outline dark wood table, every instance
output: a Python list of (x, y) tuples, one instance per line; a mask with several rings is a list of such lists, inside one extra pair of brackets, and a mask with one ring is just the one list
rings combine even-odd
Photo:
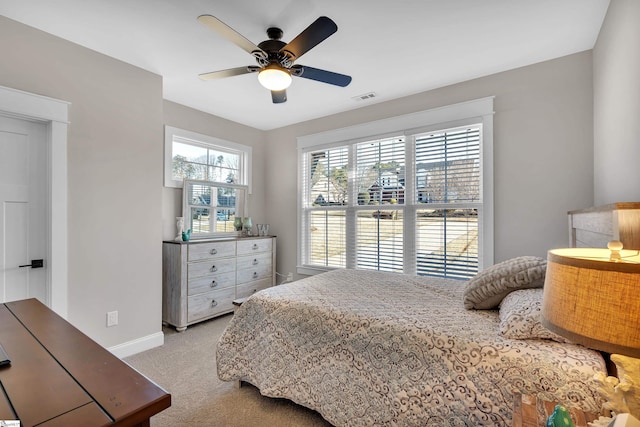
[(29, 299), (0, 304), (0, 342), (11, 359), (11, 365), (0, 367), (0, 420), (21, 420), (21, 427), (118, 426), (149, 426), (150, 417), (171, 406), (171, 395), (85, 335), (36, 299)]

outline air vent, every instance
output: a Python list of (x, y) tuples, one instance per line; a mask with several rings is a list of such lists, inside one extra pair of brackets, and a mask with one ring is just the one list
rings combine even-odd
[(363, 101), (368, 100), (377, 96), (376, 93), (372, 92), (364, 94), (357, 96), (351, 98), (355, 100), (356, 101)]

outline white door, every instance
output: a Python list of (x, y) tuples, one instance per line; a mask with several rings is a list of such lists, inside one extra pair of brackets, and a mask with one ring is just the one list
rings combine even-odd
[(48, 306), (49, 302), (46, 268), (46, 205), (45, 201), (46, 151), (46, 126), (41, 123), (0, 116), (0, 302), (36, 297)]

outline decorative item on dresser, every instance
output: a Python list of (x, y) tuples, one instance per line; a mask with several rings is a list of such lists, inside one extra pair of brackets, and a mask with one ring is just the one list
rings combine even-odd
[(163, 241), (163, 323), (175, 326), (177, 331), (184, 331), (189, 325), (233, 311), (233, 301), (238, 298), (245, 298), (262, 289), (275, 285), (276, 275), (275, 270), (276, 238), (272, 236), (226, 238), (185, 242)]
[(614, 240), (621, 241), (626, 249), (640, 249), (640, 202), (626, 202), (624, 203), (616, 203), (568, 212), (569, 225), (570, 247), (581, 247), (606, 248), (608, 242)]

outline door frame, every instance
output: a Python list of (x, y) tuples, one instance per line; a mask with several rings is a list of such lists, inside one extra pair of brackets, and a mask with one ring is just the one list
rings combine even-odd
[(47, 296), (47, 305), (66, 320), (68, 313), (68, 262), (67, 197), (67, 139), (69, 102), (6, 87), (0, 85), (0, 114), (16, 118), (44, 123), (46, 130), (46, 184), (45, 188), (46, 224), (46, 254), (47, 272), (46, 276)]

